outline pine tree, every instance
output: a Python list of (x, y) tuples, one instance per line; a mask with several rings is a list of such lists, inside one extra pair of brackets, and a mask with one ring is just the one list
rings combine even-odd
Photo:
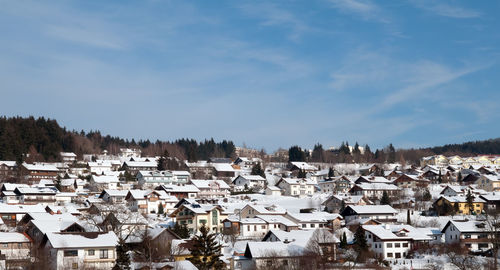
[(190, 235), (189, 230), (188, 230), (186, 225), (180, 225), (177, 223), (176, 222), (174, 226), (172, 229), (174, 233), (182, 239), (185, 239), (190, 237)]
[(159, 203), (158, 208), (158, 215), (160, 215), (164, 214), (164, 208), (162, 203)]
[(265, 172), (262, 168), (261, 164), (260, 163), (256, 163), (258, 164), (255, 164), (252, 168), (251, 174), (254, 175), (259, 175), (263, 177), (264, 179), (265, 177)]
[(463, 177), (461, 171), (459, 171), (457, 177), (457, 182), (461, 183), (463, 179)]
[(329, 168), (328, 176), (331, 180), (332, 177), (334, 177), (334, 172), (333, 168)]
[(428, 188), (426, 188), (424, 192), (423, 199), (425, 201), (430, 201), (432, 198), (432, 196)]
[(192, 240), (192, 247), (188, 250), (190, 250), (192, 256), (188, 260), (195, 265), (198, 269), (202, 270), (217, 269), (221, 269), (225, 268), (224, 262), (220, 259), (221, 253), (221, 246), (216, 240), (216, 236), (214, 233), (210, 233), (204, 224), (200, 229), (200, 234), (195, 236)]
[(439, 171), (438, 178), (438, 182), (441, 183), (443, 182), (441, 171), (440, 169)]
[(469, 209), (469, 214), (473, 214), (474, 212), (473, 204), (474, 198), (471, 193), (470, 189), (469, 189), (466, 197), (467, 205)]
[(410, 211), (408, 208), (407, 213), (407, 224), (410, 225), (411, 225), (411, 220)]
[(359, 251), (366, 251), (368, 248), (367, 242), (366, 240), (364, 231), (360, 225), (355, 232), (354, 237), (354, 245), (356, 250)]
[(340, 248), (345, 248), (347, 247), (347, 243), (346, 232), (344, 231), (341, 237), (340, 246)]
[(121, 238), (116, 249), (116, 257), (117, 255), (115, 266), (111, 269), (116, 270), (130, 270), (130, 257), (128, 253), (128, 251), (125, 245), (125, 243)]
[(340, 210), (339, 208), (339, 213), (342, 213), (344, 211), (345, 207), (345, 202), (343, 199), (341, 202)]
[(298, 174), (298, 176), (296, 177), (301, 178), (306, 178), (307, 176), (305, 170), (299, 169)]
[(380, 204), (383, 205), (390, 205), (390, 199), (386, 191), (384, 191), (383, 194), (382, 199), (381, 197)]

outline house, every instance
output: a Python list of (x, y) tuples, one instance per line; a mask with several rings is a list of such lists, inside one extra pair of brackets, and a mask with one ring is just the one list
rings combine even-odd
[(404, 228), (396, 232), (392, 232), (389, 226), (385, 225), (362, 225), (362, 229), (363, 229), (365, 233), (365, 237), (370, 250), (375, 253), (375, 256), (381, 259), (387, 260), (388, 259), (397, 259), (406, 258), (411, 248), (411, 244), (412, 238), (407, 235), (408, 231), (404, 229)]
[(118, 243), (118, 239), (114, 232), (101, 233), (97, 232), (69, 233), (58, 233), (52, 232), (46, 234), (41, 244), (42, 248), (46, 251), (45, 256), (39, 261), (40, 265), (47, 264), (52, 269), (58, 270), (71, 269), (110, 269), (114, 266), (116, 258), (116, 247)]
[(313, 196), (315, 189), (315, 184), (312, 180), (308, 179), (298, 178), (281, 178), (276, 184), (282, 191), (283, 195), (288, 196), (302, 197), (309, 196)]
[(39, 204), (35, 205), (15, 205), (1, 204), (0, 202), (0, 217), (5, 225), (11, 227), (16, 227), (18, 222), (23, 218), (25, 214), (30, 213), (46, 213), (44, 206)]
[(88, 162), (87, 165), (91, 174), (99, 175), (103, 175), (107, 174), (112, 171), (112, 165), (111, 161), (97, 160), (99, 161), (92, 162)]
[(440, 195), (447, 196), (454, 196), (465, 195), (465, 190), (468, 188), (465, 186), (447, 185), (440, 193)]
[(0, 180), (3, 181), (12, 181), (18, 178), (19, 174), (18, 173), (18, 167), (16, 161), (0, 161)]
[(188, 167), (189, 171), (193, 178), (203, 179), (207, 179), (212, 177), (214, 173), (214, 168), (211, 163), (206, 162), (208, 161), (187, 162), (186, 160), (185, 165)]
[(12, 204), (19, 204), (19, 199), (15, 193), (14, 194), (14, 190), (18, 187), (20, 187), (29, 188), (30, 186), (26, 184), (25, 184), (4, 183), (3, 183), (1, 188), (0, 191), (0, 196), (3, 202), (3, 203)]
[(476, 183), (478, 188), (483, 189), (489, 192), (496, 191), (500, 190), (500, 176), (495, 174), (496, 175), (481, 175), (477, 181), (476, 179)]
[(279, 187), (273, 186), (267, 186), (266, 191), (265, 189), (265, 194), (268, 196), (281, 196), (281, 189)]
[(259, 175), (241, 175), (237, 177), (232, 181), (232, 182), (235, 187), (239, 187), (239, 190), (247, 189), (251, 189), (255, 188), (260, 189), (264, 188), (266, 183), (266, 179)]
[(467, 200), (467, 196), (441, 196), (433, 203), (433, 207), (439, 215), (448, 215), (452, 213), (466, 215), (483, 213), (482, 212), (484, 208), (485, 201), (478, 197), (474, 197), (471, 205), (470, 206)]
[(136, 176), (139, 186), (146, 188), (150, 188), (158, 185), (165, 184), (186, 184), (188, 183), (187, 179), (181, 179), (184, 181), (178, 181), (174, 175), (171, 171), (160, 171), (156, 170), (154, 171), (139, 171)]
[(343, 218), (337, 214), (333, 214), (325, 212), (300, 213), (291, 213), (289, 212), (284, 216), (299, 225), (299, 229), (306, 230), (314, 230), (320, 228), (327, 228), (331, 224), (336, 224), (336, 227), (340, 228), (340, 220)]
[(196, 186), (192, 185), (161, 185), (154, 189), (159, 190), (163, 190), (169, 195), (177, 197), (180, 201), (180, 199), (187, 198), (192, 199), (197, 197), (200, 191)]
[(41, 203), (42, 204), (54, 204), (56, 201), (56, 195), (58, 192), (57, 188), (45, 187), (37, 188), (33, 187), (17, 187), (13, 192), (19, 200), (19, 203), (24, 204), (30, 204), (32, 205)]
[(103, 175), (99, 176), (95, 175), (92, 175), (90, 182), (91, 185), (96, 187), (99, 190), (103, 190), (107, 189), (116, 190), (118, 186), (119, 181), (117, 176), (115, 175)]
[(349, 205), (340, 213), (344, 218), (346, 224), (353, 220), (360, 219), (366, 219), (366, 218), (375, 220), (380, 222), (387, 223), (393, 223), (397, 221), (397, 216), (398, 211), (388, 205)]
[(23, 269), (27, 269), (31, 264), (31, 253), (30, 255), (31, 247), (31, 241), (25, 234), (16, 232), (0, 232), (0, 254), (4, 257), (6, 265), (5, 264), (6, 269), (14, 269), (17, 267), (26, 267)]
[(228, 181), (236, 176), (236, 171), (230, 163), (212, 163), (213, 168), (214, 170), (213, 175), (219, 179), (222, 179)]
[(269, 230), (267, 222), (265, 220), (258, 218), (243, 218), (236, 221), (240, 224), (238, 224), (239, 229), (238, 233), (239, 239), (261, 239), (268, 231)]
[(145, 161), (125, 161), (122, 166), (121, 169), (126, 171), (133, 175), (135, 175), (140, 171), (152, 171), (156, 170), (158, 165), (156, 160), (150, 161), (149, 159), (145, 159)]
[(55, 180), (60, 170), (56, 166), (48, 164), (33, 164), (23, 163), (21, 167), (21, 172), (25, 179), (27, 181), (31, 184), (36, 184), (42, 179), (50, 179)]
[(399, 197), (401, 189), (395, 185), (391, 184), (381, 183), (367, 183), (363, 182), (355, 185), (350, 189), (349, 193), (353, 195), (363, 196), (372, 200), (380, 200), (385, 191), (389, 197)]
[(329, 212), (330, 213), (337, 213), (341, 211), (344, 208), (349, 205), (369, 205), (373, 204), (372, 202), (365, 197), (361, 195), (339, 194), (337, 195), (333, 195), (331, 196), (325, 201), (321, 204), (325, 207), (325, 211)]
[(293, 161), (289, 163), (290, 170), (293, 171), (301, 170), (307, 172), (317, 171), (318, 169), (318, 168), (309, 164), (305, 162), (304, 162)]
[[(235, 269), (240, 269), (244, 270), (251, 269), (268, 269), (272, 267), (276, 268), (281, 267), (284, 269), (288, 269), (292, 265), (299, 265), (299, 260), (304, 258), (305, 247), (297, 245), (292, 242), (248, 242), (244, 253), (244, 257), (239, 260)], [(310, 269), (314, 269), (312, 265)]]
[(228, 184), (222, 180), (193, 180), (195, 179), (191, 180), (191, 184), (195, 186), (199, 191), (198, 195), (197, 196), (201, 198), (217, 198), (226, 197), (230, 195), (230, 188)]
[(223, 220), (227, 218), (228, 214), (221, 206), (209, 204), (182, 204), (181, 206), (172, 212), (169, 216), (175, 218), (176, 218), (176, 222), (180, 225), (186, 225), (191, 234), (197, 233), (202, 225), (205, 225), (210, 231), (215, 232), (221, 232), (223, 228)]
[(491, 193), (483, 194), (479, 195), (479, 198), (483, 200), (484, 200), (485, 203), (484, 210), (490, 213), (498, 211), (499, 208), (500, 210), (500, 194), (498, 193), (493, 192)]
[(282, 215), (271, 215), (265, 214), (263, 215), (256, 215), (256, 218), (262, 219), (263, 220), (267, 223), (269, 230), (277, 230), (286, 231), (288, 232), (294, 230), (298, 230), (300, 225), (296, 223), (290, 219)]
[(99, 198), (108, 203), (121, 203), (125, 202), (125, 198), (128, 192), (127, 190), (122, 190), (108, 189), (104, 189), (99, 196)]
[(403, 174), (402, 175), (396, 178), (393, 183), (398, 187), (401, 188), (410, 188), (416, 190), (414, 189), (421, 188), (426, 188), (430, 183), (430, 181), (426, 179), (419, 179), (417, 175)]
[(459, 244), (467, 248), (472, 251), (485, 250), (491, 249), (493, 246), (490, 239), (491, 235), (491, 230), (488, 229), (486, 222), (476, 221), (463, 221), (450, 220), (446, 224), (441, 231), (443, 233), (445, 244)]
[(60, 152), (61, 159), (63, 163), (72, 163), (76, 161), (77, 155), (75, 153), (69, 152)]
[(172, 210), (175, 209), (175, 205), (178, 203), (178, 199), (174, 196), (167, 195), (167, 193), (163, 190), (129, 190), (125, 198), (127, 205), (131, 211), (136, 212), (138, 211), (144, 214), (155, 213), (160, 213), (160, 203), (163, 208), (163, 212), (167, 213)]
[(244, 218), (252, 218), (258, 215), (280, 215), (284, 216), (287, 212), (283, 207), (277, 205), (271, 204), (272, 205), (259, 204), (253, 203), (255, 204), (248, 204), (243, 207), (239, 212), (239, 215)]

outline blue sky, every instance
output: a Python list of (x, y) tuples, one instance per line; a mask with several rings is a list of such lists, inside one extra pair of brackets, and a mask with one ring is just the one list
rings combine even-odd
[(128, 138), (173, 140), (186, 137), (198, 139), (232, 139), (236, 144), (271, 150), (296, 144), (310, 148), (318, 141), (325, 146), (337, 146), (344, 140), (379, 147), (392, 143), (397, 147), (418, 147), (500, 137), (500, 17), (500, 1), (377, 1), (359, 0), (273, 1), (0, 1), (0, 106), (3, 115), (30, 115), (52, 117), (70, 129), (100, 130), (104, 133)]

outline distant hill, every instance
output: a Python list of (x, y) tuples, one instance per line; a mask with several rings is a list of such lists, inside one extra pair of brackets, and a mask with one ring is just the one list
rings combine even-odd
[(192, 161), (214, 157), (235, 157), (235, 147), (233, 141), (216, 142), (212, 139), (201, 142), (191, 139), (179, 139), (174, 142), (160, 141), (152, 142), (148, 140), (135, 141), (107, 135), (103, 137), (99, 131), (81, 132), (67, 130), (59, 125), (56, 120), (41, 117), (36, 119), (32, 117), (0, 117), (0, 160), (15, 160), (19, 162), (27, 159), (26, 153), (32, 161), (58, 161), (60, 151), (73, 152), (79, 155), (91, 153), (100, 153), (104, 150), (108, 150), (110, 154), (118, 153), (119, 149), (124, 147), (141, 149), (145, 155), (164, 155), (166, 150), (170, 156)]
[(467, 142), (459, 144), (447, 144), (447, 145), (428, 148), (426, 149), (436, 154), (454, 155), (458, 154), (459, 155), (463, 155), (494, 154), (500, 154), (500, 138), (495, 138), (497, 139), (492, 139), (480, 141), (475, 141)]

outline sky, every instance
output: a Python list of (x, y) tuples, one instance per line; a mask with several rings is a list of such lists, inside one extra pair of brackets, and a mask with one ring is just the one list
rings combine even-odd
[(393, 143), (397, 148), (421, 147), (500, 137), (500, 1), (404, 0), (396, 1), (342, 0), (272, 1), (167, 1), (155, 0), (133, 1), (58, 1), (0, 0), (0, 114), (8, 116), (43, 116), (53, 118), (68, 129), (99, 130), (103, 133), (126, 138), (172, 140), (183, 138), (232, 140), (238, 145), (271, 151), (296, 145), (308, 148), (319, 142), (325, 147), (338, 146), (343, 142), (369, 144), (372, 149)]

